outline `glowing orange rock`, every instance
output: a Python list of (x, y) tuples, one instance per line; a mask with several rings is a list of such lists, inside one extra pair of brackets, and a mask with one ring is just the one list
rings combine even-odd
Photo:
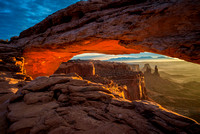
[(85, 44), (79, 45), (70, 45), (68, 46), (64, 49), (57, 49), (49, 48), (51, 49), (40, 48), (36, 48), (26, 49), (24, 53), (25, 61), (25, 66), (27, 74), (31, 75), (34, 78), (38, 76), (42, 76), (49, 75), (53, 74), (63, 61), (64, 62), (70, 60), (73, 56), (84, 53), (90, 53), (92, 52), (110, 54), (122, 54), (139, 53), (139, 51), (132, 49), (128, 49), (124, 47), (119, 45), (117, 40), (108, 40), (104, 41), (100, 40), (95, 40), (96, 44), (94, 45), (93, 46), (93, 41), (86, 40), (88, 41), (82, 42)]

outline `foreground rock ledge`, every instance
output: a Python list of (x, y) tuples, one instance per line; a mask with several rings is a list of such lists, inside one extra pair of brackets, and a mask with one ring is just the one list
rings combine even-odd
[(39, 77), (29, 83), (20, 90), (18, 91), (17, 95), (10, 100), (11, 104), (8, 106), (9, 112), (7, 117), (10, 123), (8, 133), (23, 134), (37, 134), (39, 133), (60, 134), (112, 134), (110, 133), (119, 134), (123, 133), (128, 134), (151, 134), (160, 133), (158, 134), (167, 133), (200, 133), (200, 125), (195, 121), (172, 112), (165, 109), (155, 103), (147, 101), (129, 101), (113, 95), (111, 91), (99, 83), (93, 83), (83, 79), (79, 76), (75, 74), (71, 75), (55, 75), (48, 77)]
[(41, 22), (30, 28), (22, 32), (18, 38), (12, 38), (9, 44), (0, 44), (0, 57), (13, 56), (21, 56), (25, 57), (25, 66), (28, 75), (35, 77), (40, 76), (51, 75), (57, 69), (61, 62), (67, 61), (77, 54), (89, 52), (96, 52), (110, 54), (125, 54), (142, 52), (146, 51), (175, 57), (196, 63), (200, 63), (200, 4), (200, 0), (152, 0), (91, 0), (87, 1), (82, 1), (61, 10), (49, 16)]

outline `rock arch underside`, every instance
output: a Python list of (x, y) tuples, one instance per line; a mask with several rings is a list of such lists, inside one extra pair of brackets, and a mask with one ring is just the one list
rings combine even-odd
[(61, 10), (49, 16), (41, 22), (30, 28), (22, 32), (19, 37), (11, 38), (11, 41), (7, 44), (0, 43), (1, 58), (4, 59), (9, 56), (25, 58), (25, 68), (27, 73), (33, 77), (44, 75), (51, 75), (59, 66), (62, 61), (67, 61), (77, 54), (92, 52), (95, 52), (109, 54), (126, 54), (144, 52), (144, 51), (156, 53), (178, 58), (195, 63), (200, 63), (200, 4), (199, 0), (195, 0), (191, 1), (187, 0), (157, 0), (153, 1), (149, 0), (91, 0), (89, 1), (82, 1)]

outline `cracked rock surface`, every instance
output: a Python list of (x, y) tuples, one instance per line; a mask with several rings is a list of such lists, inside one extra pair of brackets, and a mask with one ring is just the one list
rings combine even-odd
[[(151, 134), (160, 133), (200, 133), (200, 125), (195, 121), (167, 110), (155, 103), (148, 101), (129, 101), (119, 97), (115, 97), (109, 89), (98, 83), (94, 83), (83, 79), (77, 75), (54, 75), (49, 77), (40, 77), (30, 82), (18, 91), (17, 95), (12, 100), (8, 107), (9, 111), (7, 117), (10, 122), (8, 130), (8, 133), (17, 134), (37, 134), (39, 133), (60, 134), (112, 134), (110, 133), (119, 134), (123, 133), (128, 134), (142, 134), (153, 133)], [(45, 87), (43, 84), (45, 82)]]

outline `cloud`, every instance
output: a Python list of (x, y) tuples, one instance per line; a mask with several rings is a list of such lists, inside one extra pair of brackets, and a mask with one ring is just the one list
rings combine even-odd
[(13, 12), (12, 11), (8, 9), (2, 9), (4, 10), (0, 10), (0, 14), (5, 14)]
[(0, 39), (8, 39), (13, 36), (17, 36), (24, 30), (38, 23), (44, 19), (49, 15), (72, 4), (80, 0), (58, 0), (60, 1), (52, 0), (0, 0), (0, 25), (1, 23), (0, 30)]
[(78, 55), (73, 57), (72, 59), (77, 59), (88, 60), (92, 59), (90, 60), (98, 60), (115, 61), (129, 61), (138, 60), (136, 61), (141, 60), (154, 60), (163, 59), (161, 60), (174, 59), (170, 57), (157, 54), (145, 52), (146, 53), (135, 54), (131, 54), (115, 55), (110, 55), (95, 53), (87, 53)]
[(121, 61), (134, 60), (148, 59), (153, 59), (153, 57), (149, 56), (143, 56), (139, 57), (136, 57), (138, 58), (132, 57), (124, 57), (112, 58), (107, 61)]
[(97, 53), (84, 53), (86, 54), (81, 54), (76, 56), (72, 58), (73, 60), (77, 59), (90, 60), (90, 59), (95, 60), (103, 60), (110, 59), (106, 57), (111, 57), (112, 55), (101, 54)]
[(170, 59), (170, 57), (162, 56), (155, 57), (151, 56), (143, 56), (137, 57), (131, 56), (133, 57), (124, 57), (112, 58), (107, 61), (125, 61), (140, 60), (150, 60), (165, 59)]

